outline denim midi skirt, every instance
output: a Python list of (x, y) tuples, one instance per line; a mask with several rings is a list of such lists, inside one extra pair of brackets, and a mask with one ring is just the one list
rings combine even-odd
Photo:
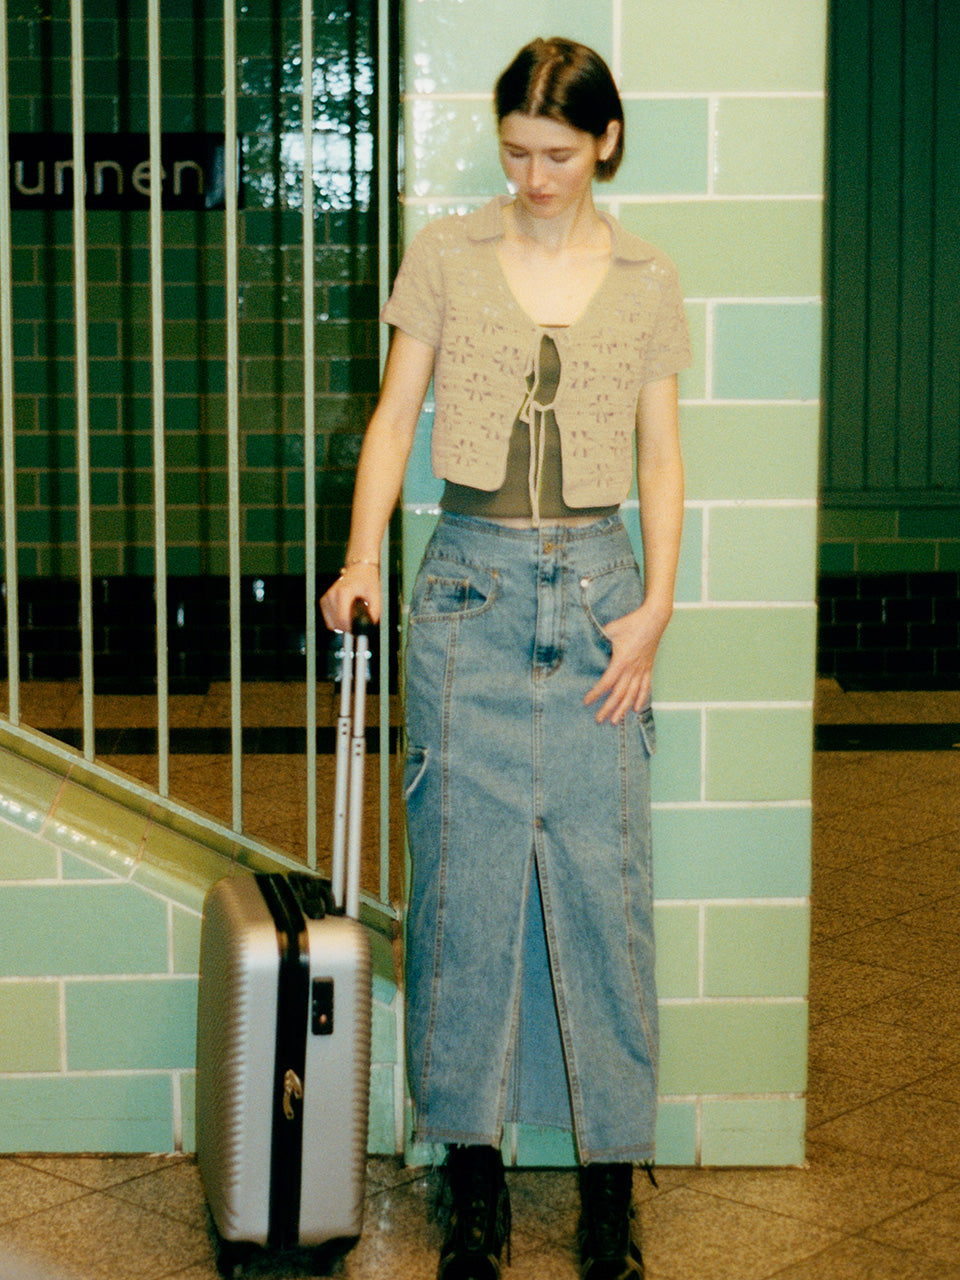
[(406, 753), (404, 783), (411, 858), (406, 964), (408, 1066), (419, 1141), (500, 1144), (505, 1121), (572, 1129), (581, 1162), (653, 1159), (658, 1045), (652, 917), (649, 758), (655, 745), (652, 715), (630, 713), (620, 725), (598, 724), (583, 698), (605, 669), (612, 649), (603, 627), (643, 602), (641, 575), (619, 514), (585, 525), (516, 529), (470, 516), (443, 514), (430, 542), (411, 596), (406, 657)]

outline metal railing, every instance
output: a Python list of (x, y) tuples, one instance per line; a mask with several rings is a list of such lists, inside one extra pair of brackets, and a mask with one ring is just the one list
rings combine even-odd
[[(229, 653), (231, 816), (224, 828), (236, 836), (244, 834), (241, 605), (239, 302), (238, 267), (239, 226), (237, 13), (235, 0), (223, 0), (223, 64), (226, 201), (225, 229), (226, 407), (230, 648)], [(83, 1), (70, 0), (71, 125), (73, 150), (73, 319), (75, 354), (78, 561), (80, 589), (80, 685), (82, 697), (82, 758), (96, 767), (95, 737), (93, 568), (91, 546), (90, 367), (85, 189), (85, 66)], [(314, 169), (314, 95), (313, 58), (302, 57), (302, 75), (303, 425), (306, 635), (306, 862), (312, 869), (318, 866), (317, 779), (317, 575), (315, 363), (315, 236)], [(150, 181), (149, 226), (154, 583), (156, 610), (157, 796), (171, 799), (170, 766), (170, 691), (167, 639), (168, 626), (164, 350), (164, 224), (161, 181)], [(6, 619), (9, 722), (23, 735), (31, 730), (21, 722), (20, 639), (15, 431), (16, 368), (13, 337), (12, 242), (10, 185), (0, 181), (0, 424), (2, 435)], [(378, 119), (376, 128), (380, 259), (378, 282), (381, 300), (387, 293), (392, 131), (390, 125), (388, 95), (390, 47), (389, 0), (378, 0)], [(390, 617), (381, 622), (380, 669), (380, 833), (379, 902), (389, 903), (389, 649)], [(160, 0), (148, 0), (148, 100), (151, 173), (161, 174), (162, 62)], [(10, 173), (10, 95), (7, 0), (0, 0), (0, 174)], [(314, 19), (310, 0), (302, 0), (301, 49), (314, 51)], [(131, 789), (143, 795), (143, 784), (131, 781)]]

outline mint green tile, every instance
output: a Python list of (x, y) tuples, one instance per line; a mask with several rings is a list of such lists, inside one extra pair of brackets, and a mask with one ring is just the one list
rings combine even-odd
[(766, 507), (751, 506), (717, 507), (710, 511), (708, 550), (708, 599), (716, 601), (811, 601), (816, 593), (817, 510), (814, 505)]
[(787, 606), (764, 608), (719, 607), (710, 609), (693, 607), (676, 610), (662, 642), (657, 659), (655, 686), (659, 701), (752, 701), (756, 700), (807, 701), (813, 696), (816, 614), (812, 606)]
[(812, 711), (808, 709), (780, 708), (740, 709), (708, 709), (706, 713), (705, 790), (708, 801), (789, 801), (809, 799), (811, 791), (812, 757)]
[(713, 200), (669, 205), (627, 205), (621, 209), (621, 221), (633, 232), (665, 249), (676, 263), (684, 291), (692, 297), (754, 296), (812, 296), (821, 292), (822, 210), (820, 202), (773, 200), (756, 202)]
[(371, 949), (373, 976), (373, 998), (390, 1011), (389, 1017), (394, 1018), (393, 1007), (398, 988), (396, 962), (393, 942), (382, 929), (372, 925), (369, 931)]
[(552, 1167), (559, 1168), (577, 1166), (578, 1160), (574, 1137), (570, 1132), (553, 1128), (519, 1124), (516, 1126), (517, 1148), (517, 1165), (521, 1167)]
[(63, 782), (62, 775), (52, 771), (23, 754), (19, 741), (8, 739), (5, 746), (0, 749), (0, 816), (15, 826), (36, 832), (42, 825)]
[(437, 522), (436, 512), (418, 510), (405, 504), (402, 515), (402, 547), (405, 594), (408, 596), (428, 542)]
[(203, 898), (211, 885), (232, 871), (232, 858), (227, 850), (218, 850), (171, 828), (161, 821), (153, 821), (147, 830), (142, 849), (142, 857), (136, 868), (134, 879), (166, 894), (182, 905), (198, 910), (202, 908)]
[(8, 983), (0, 982), (0, 1073), (51, 1072), (60, 1069), (60, 1005), (58, 984), (51, 982)]
[(697, 1108), (694, 1102), (661, 1101), (658, 1110), (656, 1133), (657, 1164), (664, 1167), (686, 1167), (695, 1165), (697, 1161)]
[(394, 1155), (396, 1146), (394, 1108), (395, 1104), (394, 1075), (394, 1068), (386, 1065), (374, 1065), (371, 1071), (369, 1099), (367, 1150), (369, 1154)]
[(164, 1152), (173, 1150), (174, 1131), (171, 1078), (166, 1075), (117, 1075), (112, 1076), (11, 1078), (0, 1079), (0, 1151), (118, 1153)]
[(657, 904), (654, 909), (654, 921), (656, 944), (656, 978), (659, 998), (693, 998), (700, 995), (699, 966), (699, 910), (698, 906)]
[(58, 851), (52, 846), (23, 829), (5, 821), (0, 828), (0, 881), (17, 880), (55, 880), (59, 874), (59, 864)]
[(530, 0), (522, 5), (498, 5), (493, 14), (486, 0), (421, 0), (407, 7), (404, 16), (407, 90), (418, 93), (453, 92), (491, 93), (496, 79), (521, 47), (537, 35), (550, 36), (561, 25), (563, 36), (589, 44), (609, 60), (612, 47), (612, 16), (608, 8), (599, 9), (593, 0), (565, 0), (561, 23), (552, 0)]
[(805, 1088), (807, 1052), (807, 1012), (805, 1002), (781, 1003), (721, 1002), (662, 1006), (660, 1013), (661, 1041), (660, 1090), (665, 1094), (739, 1094), (801, 1092)]
[(624, 158), (614, 180), (598, 189), (598, 194), (690, 194), (705, 193), (708, 188), (708, 115), (706, 99), (652, 99), (624, 102), (625, 144)]
[(413, 1110), (412, 1105), (407, 1099), (404, 1115), (404, 1162), (409, 1167), (431, 1167), (440, 1165), (445, 1158), (445, 1148), (439, 1144), (417, 1143), (413, 1142)]
[(937, 548), (935, 543), (905, 541), (885, 544), (860, 543), (857, 548), (856, 566), (859, 571), (865, 573), (913, 572), (929, 572), (937, 569)]
[(740, 0), (733, 9), (727, 0), (623, 0), (622, 87), (626, 92), (689, 91), (713, 92), (743, 90), (818, 91), (824, 86), (826, 22), (825, 0), (784, 0), (774, 5), (765, 0)]
[(194, 974), (198, 972), (199, 966), (200, 937), (202, 918), (195, 911), (174, 907), (172, 911), (172, 956), (173, 972), (179, 974)]
[(715, 150), (714, 191), (720, 195), (781, 194), (817, 196), (823, 191), (825, 112), (822, 98), (720, 97), (716, 107), (714, 146)]
[(955, 572), (960, 571), (960, 543), (941, 543), (938, 548), (937, 567), (939, 571)]
[(676, 601), (696, 603), (702, 600), (703, 590), (703, 511), (695, 507), (687, 507), (684, 513), (684, 520), (674, 597)]
[(808, 905), (711, 905), (705, 908), (704, 975), (704, 995), (717, 997), (732, 996), (807, 996), (809, 976), (810, 916)]
[[(685, 302), (685, 309), (693, 359), (693, 363), (679, 374), (678, 384), (681, 403), (690, 400), (701, 400), (706, 396), (707, 307), (705, 302), (690, 301), (689, 296)], [(683, 419), (687, 410), (685, 406), (681, 409), (681, 440), (683, 437)]]
[[(675, 588), (675, 601), (700, 601), (702, 597), (702, 540), (703, 514), (701, 510), (691, 507), (684, 512), (684, 523)], [(621, 514), (639, 564), (643, 566), (642, 541), (640, 529), (639, 506), (633, 487), (633, 496), (622, 505)]]
[(179, 1149), (186, 1153), (196, 1152), (196, 1071), (182, 1071), (178, 1075), (180, 1094), (181, 1139)]
[(420, 417), (404, 480), (404, 502), (409, 502), (434, 504), (439, 502), (443, 489), (443, 481), (436, 478), (433, 473), (430, 453), (434, 406), (432, 402), (427, 402)]
[(374, 1063), (397, 1063), (396, 1016), (391, 1008), (375, 1001), (373, 1005), (372, 1027), (371, 1058)]
[(811, 810), (807, 807), (750, 806), (716, 809), (708, 806), (694, 809), (655, 809), (653, 815), (654, 887), (657, 900), (715, 898), (787, 898), (808, 896), (810, 887)]
[(704, 1166), (741, 1166), (746, 1167), (769, 1166), (802, 1166), (805, 1162), (805, 1134), (806, 1108), (803, 1098), (710, 1099), (703, 1099), (701, 1126), (701, 1161)]
[(71, 853), (87, 858), (120, 874), (130, 871), (139, 857), (150, 820), (146, 814), (111, 797), (100, 794), (69, 779), (62, 786), (44, 833), (50, 839)]
[(15, 976), (152, 973), (167, 972), (168, 960), (166, 909), (163, 903), (125, 884), (106, 883), (87, 887), (73, 884), (51, 887), (8, 886), (3, 889), (5, 921), (0, 937), (0, 974)]
[(760, 302), (756, 303), (719, 303), (714, 312), (714, 397), (723, 400), (816, 400), (820, 392), (821, 309), (818, 302)]
[(819, 406), (797, 405), (683, 405), (681, 411), (681, 432), (688, 500), (700, 501), (714, 499), (813, 499), (818, 493)]
[(701, 717), (699, 712), (675, 709), (666, 710), (658, 709), (655, 704), (657, 731), (657, 749), (652, 768), (652, 794), (654, 802), (698, 801), (701, 795)]
[(194, 1067), (196, 1057), (197, 982), (195, 978), (123, 981), (95, 981), (71, 982), (66, 985), (67, 1068), (72, 1071), (121, 1070), (159, 1070)]
[(489, 102), (481, 102), (415, 98), (407, 101), (405, 110), (407, 189), (418, 197), (483, 195), (492, 196), (507, 189), (499, 161), (495, 119)]

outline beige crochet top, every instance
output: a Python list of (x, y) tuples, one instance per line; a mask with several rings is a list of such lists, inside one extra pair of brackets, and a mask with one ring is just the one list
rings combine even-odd
[[(495, 251), (504, 233), (501, 209), (508, 197), (500, 197), (468, 215), (450, 215), (427, 225), (409, 245), (381, 319), (435, 348), (434, 384), (435, 414), (431, 444), (432, 467), (437, 477), (484, 490), (496, 490), (503, 484), (510, 438), (517, 415), (517, 388), (535, 371), (544, 330), (521, 307), (510, 290)], [(581, 317), (564, 330), (551, 330), (560, 357), (561, 375), (553, 405), (561, 441), (564, 502), (574, 508), (617, 504), (627, 496), (632, 478), (632, 446), (639, 390), (644, 383), (678, 372), (692, 360), (677, 273), (671, 261), (653, 246), (626, 232), (614, 219), (601, 214), (611, 231), (613, 250), (611, 267)]]

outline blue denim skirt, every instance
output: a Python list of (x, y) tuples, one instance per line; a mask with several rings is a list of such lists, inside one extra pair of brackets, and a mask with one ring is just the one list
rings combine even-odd
[(611, 649), (604, 625), (640, 606), (644, 589), (628, 536), (618, 514), (587, 525), (516, 529), (473, 517), (444, 514), (428, 546), (410, 601), (406, 665), (406, 754), (404, 784), (412, 866), (407, 927), (406, 975), (408, 1067), (420, 1141), (500, 1143), (505, 1120), (573, 1130), (581, 1161), (653, 1159), (658, 1045), (652, 917), (649, 759), (655, 743), (651, 713), (631, 714), (618, 726), (598, 723), (582, 698), (606, 668)]

